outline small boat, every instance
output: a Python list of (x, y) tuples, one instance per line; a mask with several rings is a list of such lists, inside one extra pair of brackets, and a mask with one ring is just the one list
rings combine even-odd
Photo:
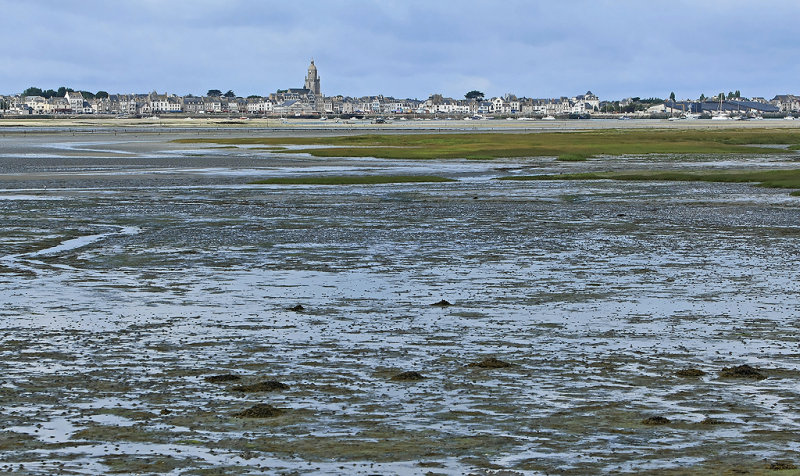
[(553, 121), (557, 119), (554, 116), (550, 115), (549, 115), (542, 118), (542, 120), (544, 120)]

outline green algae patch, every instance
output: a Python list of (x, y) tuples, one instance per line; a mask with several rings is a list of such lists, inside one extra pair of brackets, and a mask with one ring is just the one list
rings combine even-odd
[(323, 176), (301, 177), (279, 177), (249, 182), (253, 184), (280, 185), (365, 185), (382, 184), (405, 183), (448, 182), (455, 182), (456, 180), (443, 177), (422, 175), (404, 176), (395, 176), (369, 175), (367, 176)]
[[(630, 181), (674, 181), (736, 183), (756, 183), (763, 187), (780, 188), (800, 188), (800, 169), (772, 169), (768, 170), (736, 170), (674, 171), (618, 171), (539, 175), (525, 176), (507, 176), (497, 178), (501, 180), (607, 180)], [(798, 192), (792, 192), (793, 196), (798, 196)]]
[(565, 153), (567, 154), (562, 154), (557, 157), (558, 162), (559, 161), (571, 162), (586, 161), (590, 156), (590, 155), (579, 153)]
[(373, 134), (317, 137), (250, 137), (228, 138), (191, 138), (179, 139), (174, 142), (226, 145), (287, 146), (309, 146), (306, 148), (281, 150), (282, 153), (304, 153), (319, 157), (372, 157), (394, 159), (442, 159), (455, 158), (481, 160), (522, 157), (565, 157), (560, 160), (582, 160), (595, 155), (663, 154), (786, 154), (787, 150), (771, 147), (757, 147), (761, 145), (785, 144), (791, 147), (800, 145), (800, 131), (771, 129), (739, 129), (711, 130), (707, 129), (665, 130), (612, 129), (562, 132), (506, 133)]

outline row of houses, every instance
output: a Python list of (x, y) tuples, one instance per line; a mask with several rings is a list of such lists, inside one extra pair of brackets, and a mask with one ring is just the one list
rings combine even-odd
[[(399, 99), (382, 95), (360, 97), (316, 95), (313, 90), (306, 88), (278, 90), (266, 97), (182, 96), (154, 92), (147, 94), (114, 94), (99, 98), (84, 98), (80, 92), (68, 91), (64, 97), (20, 96), (0, 96), (0, 112), (18, 115), (101, 114), (120, 115), (158, 115), (180, 113), (195, 115), (206, 114), (225, 114), (257, 116), (362, 115), (384, 115), (407, 114), (461, 116), (486, 115), (556, 116), (570, 114), (584, 114), (601, 111), (603, 106), (598, 97), (589, 91), (585, 94), (569, 97), (542, 99), (519, 97), (512, 94), (488, 99), (454, 99), (435, 94), (425, 100), (413, 99)], [(736, 111), (753, 112), (800, 112), (800, 96), (778, 95), (770, 101), (758, 97), (750, 100), (706, 101), (668, 101), (650, 108), (647, 112), (698, 113), (721, 110), (728, 112)]]
[(148, 94), (115, 94), (100, 98), (84, 98), (80, 92), (67, 92), (66, 97), (14, 96), (3, 98), (6, 112), (10, 114), (35, 114), (40, 115), (83, 114), (148, 115), (176, 113), (199, 114), (294, 115), (326, 114), (377, 115), (405, 114), (456, 115), (495, 114), (552, 115), (598, 111), (599, 99), (592, 92), (570, 98), (541, 99), (519, 98), (511, 94), (486, 100), (448, 98), (438, 94), (430, 96), (427, 100), (409, 99), (399, 99), (380, 95), (355, 98), (344, 96), (318, 97), (308, 88), (282, 90), (265, 97), (219, 97), (215, 96), (199, 97), (152, 93)]

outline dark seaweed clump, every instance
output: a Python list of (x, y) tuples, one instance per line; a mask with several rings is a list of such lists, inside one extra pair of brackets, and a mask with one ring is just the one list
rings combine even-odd
[(740, 366), (723, 368), (720, 373), (720, 377), (725, 378), (745, 378), (761, 380), (767, 378), (759, 369), (750, 366), (746, 364)]
[(215, 375), (204, 377), (204, 381), (211, 383), (220, 383), (233, 381), (237, 381), (241, 379), (241, 377), (233, 374), (223, 374), (221, 375)]
[(467, 365), (470, 367), (487, 368), (504, 368), (511, 367), (512, 364), (498, 359), (494, 357), (488, 357), (478, 362), (474, 362)]
[(662, 425), (669, 424), (670, 420), (664, 417), (660, 416), (653, 416), (643, 419), (642, 423), (646, 425)]
[(414, 371), (406, 371), (395, 375), (390, 379), (397, 381), (416, 381), (423, 380), (425, 377), (418, 372)]
[(286, 412), (284, 409), (277, 408), (267, 404), (257, 404), (250, 408), (234, 414), (234, 416), (246, 418), (271, 418), (279, 416)]
[(245, 392), (265, 392), (281, 390), (285, 390), (289, 389), (289, 386), (281, 382), (274, 380), (270, 380), (268, 381), (264, 381), (248, 385), (238, 385), (230, 388), (234, 391)]
[(790, 461), (775, 461), (768, 465), (768, 469), (773, 470), (788, 470), (797, 469), (796, 465)]
[(676, 375), (680, 377), (698, 377), (706, 375), (706, 372), (699, 369), (693, 368), (687, 368), (676, 371)]
[(723, 424), (727, 423), (723, 420), (718, 419), (710, 417), (706, 417), (705, 419), (700, 422), (700, 424), (705, 425), (715, 425)]

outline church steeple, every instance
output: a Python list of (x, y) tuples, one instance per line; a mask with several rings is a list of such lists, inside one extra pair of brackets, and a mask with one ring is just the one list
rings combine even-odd
[(308, 89), (314, 93), (314, 95), (318, 97), (321, 96), (320, 87), (320, 79), (317, 72), (317, 70), (312, 57), (310, 65), (308, 69), (308, 73), (305, 79), (305, 89)]

